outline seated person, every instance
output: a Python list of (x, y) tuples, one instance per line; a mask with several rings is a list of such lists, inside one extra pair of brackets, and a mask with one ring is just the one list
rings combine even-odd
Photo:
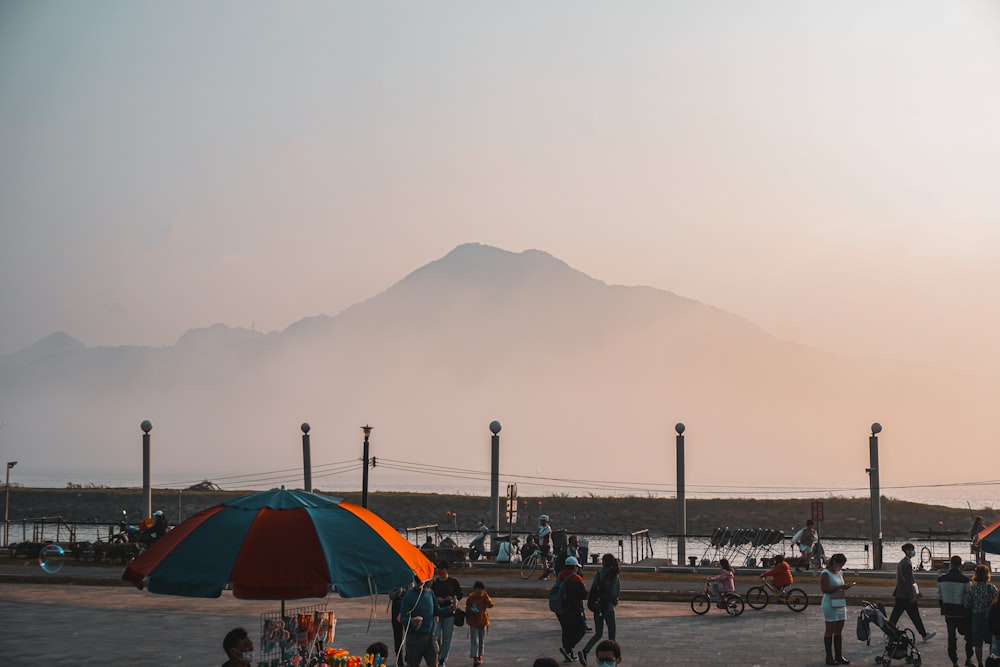
[(773, 567), (763, 573), (760, 578), (763, 580), (769, 577), (773, 577), (773, 584), (778, 590), (780, 594), (785, 594), (785, 588), (793, 583), (793, 578), (789, 564), (785, 561), (784, 556), (779, 554), (774, 557), (774, 563)]
[(497, 562), (503, 563), (516, 562), (519, 560), (518, 552), (519, 542), (519, 538), (513, 537), (511, 542), (506, 541), (500, 542), (497, 557)]
[(470, 559), (475, 560), (481, 557), (485, 558), (489, 558), (489, 555), (485, 548), (485, 538), (489, 532), (489, 528), (481, 525), (479, 533), (472, 541), (470, 544)]
[(437, 548), (431, 536), (428, 534), (426, 541), (421, 547), (421, 549), (425, 550)]

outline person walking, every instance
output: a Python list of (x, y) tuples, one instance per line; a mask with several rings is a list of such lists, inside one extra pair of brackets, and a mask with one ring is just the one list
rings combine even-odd
[(428, 667), (435, 667), (438, 663), (438, 653), (435, 635), (435, 617), (445, 611), (437, 603), (434, 595), (430, 588), (421, 582), (417, 582), (414, 587), (406, 592), (401, 601), (400, 623), (405, 627), (405, 657), (407, 667), (419, 667), (422, 659)]
[(485, 637), (490, 621), (488, 610), (494, 607), (494, 602), (487, 592), (484, 582), (476, 580), (473, 585), (473, 590), (466, 600), (466, 608), (467, 624), (469, 628), (471, 645), (470, 650), (470, 656), (473, 660), (473, 665), (481, 665), (483, 660)]
[(997, 594), (988, 610), (987, 615), (988, 628), (992, 634), (991, 655), (1000, 655), (1000, 593)]
[(817, 533), (815, 529), (815, 523), (812, 519), (808, 519), (804, 528), (800, 529), (792, 538), (793, 545), (798, 548), (800, 555), (799, 562), (796, 567), (796, 571), (809, 570), (814, 546), (817, 540)]
[(917, 632), (925, 642), (929, 640), (936, 635), (936, 631), (926, 631), (920, 616), (919, 609), (917, 604), (918, 590), (915, 583), (911, 559), (916, 555), (915, 544), (907, 543), (901, 546), (904, 556), (897, 564), (896, 583), (893, 593), (895, 601), (889, 620), (895, 626), (905, 610)]
[(846, 593), (855, 583), (845, 583), (842, 571), (843, 567), (846, 563), (846, 556), (840, 552), (831, 556), (820, 578), (820, 587), (823, 594), (821, 605), (825, 623), (824, 638), (826, 665), (849, 664), (849, 660), (843, 656), (842, 647), (842, 632), (846, 617), (847, 602)]
[(458, 607), (458, 601), (462, 599), (463, 593), (461, 586), (458, 581), (449, 575), (449, 562), (442, 559), (437, 565), (436, 577), (431, 584), (431, 589), (436, 599), (436, 602), (442, 609), (436, 631), (439, 647), (438, 666), (444, 667), (450, 651), (454, 629), (454, 617), (455, 611)]
[(394, 653), (397, 657), (397, 663), (405, 663), (405, 657), (401, 653), (403, 646), (404, 628), (400, 621), (401, 603), (403, 597), (409, 587), (396, 589), (389, 594), (391, 625), (393, 633), (394, 649)]
[(567, 557), (563, 568), (557, 575), (558, 581), (564, 588), (565, 610), (557, 614), (561, 629), (561, 645), (559, 649), (565, 663), (573, 663), (576, 657), (575, 647), (586, 632), (584, 601), (588, 598), (586, 586), (583, 579), (578, 572), (579, 560), (574, 557)]
[(949, 571), (938, 577), (937, 584), (940, 612), (945, 618), (947, 631), (947, 653), (954, 667), (958, 666), (957, 636), (962, 629), (965, 636), (965, 665), (971, 665), (973, 650), (968, 631), (968, 610), (966, 606), (970, 584), (969, 578), (961, 573), (962, 559), (958, 554), (951, 557)]
[(616, 640), (616, 625), (615, 608), (618, 604), (620, 593), (620, 565), (614, 554), (606, 553), (602, 557), (602, 566), (595, 575), (590, 590), (588, 598), (588, 607), (593, 613), (595, 623), (594, 628), (594, 634), (578, 655), (581, 665), (587, 665), (587, 657), (590, 651), (601, 639), (605, 623), (608, 630), (608, 639)]
[[(974, 649), (978, 665), (983, 666), (983, 644), (991, 642), (991, 632), (988, 617), (989, 610), (998, 593), (998, 588), (989, 582), (991, 578), (989, 568), (984, 565), (977, 565), (974, 572), (971, 586), (968, 590), (966, 600), (970, 613), (969, 633), (967, 637)], [(971, 658), (964, 664), (971, 665)]]

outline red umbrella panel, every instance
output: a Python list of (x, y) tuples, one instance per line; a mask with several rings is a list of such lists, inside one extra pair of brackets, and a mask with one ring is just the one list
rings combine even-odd
[(995, 554), (1000, 554), (1000, 519), (985, 528), (976, 535), (975, 543), (979, 545), (982, 551)]
[(217, 597), (228, 587), (236, 598), (276, 600), (322, 597), (334, 590), (344, 598), (378, 594), (409, 585), (416, 574), (422, 581), (433, 577), (434, 566), (426, 556), (377, 515), (364, 508), (340, 499), (316, 494), (282, 489), (250, 495), (203, 510), (173, 529), (135, 559), (124, 571), (123, 579), (150, 592), (191, 597)]

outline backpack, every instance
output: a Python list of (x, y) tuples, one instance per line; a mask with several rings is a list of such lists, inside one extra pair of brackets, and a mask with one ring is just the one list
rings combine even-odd
[(565, 564), (568, 554), (564, 547), (556, 556), (552, 564), (552, 571), (556, 573), (561, 572)]
[(598, 612), (602, 610), (604, 605), (601, 594), (601, 588), (603, 583), (601, 574), (603, 573), (600, 570), (595, 576), (595, 580), (588, 594), (587, 607), (591, 612)]
[(550, 590), (549, 597), (549, 607), (551, 611), (558, 615), (566, 613), (569, 609), (569, 603), (567, 598), (566, 583), (571, 577), (559, 578)]

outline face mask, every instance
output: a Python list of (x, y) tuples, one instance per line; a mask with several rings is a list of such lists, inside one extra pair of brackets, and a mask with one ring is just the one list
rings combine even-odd
[(910, 550), (908, 554), (911, 558), (915, 556), (916, 555), (916, 551), (914, 550)]
[(253, 663), (253, 655), (254, 655), (252, 651), (248, 652), (243, 652), (241, 658), (242, 661), (248, 665)]
[(611, 661), (601, 661), (603, 662), (598, 662), (597, 667), (614, 667), (614, 663)]

